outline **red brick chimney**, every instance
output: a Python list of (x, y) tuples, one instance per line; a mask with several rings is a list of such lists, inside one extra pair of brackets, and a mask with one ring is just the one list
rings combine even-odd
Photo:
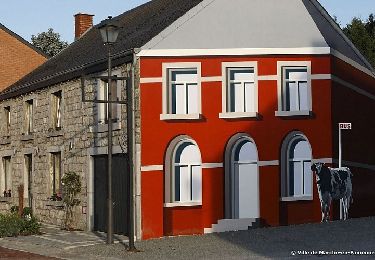
[(74, 15), (75, 19), (75, 39), (77, 39), (81, 37), (85, 32), (93, 26), (93, 15), (81, 13), (77, 13), (79, 14)]

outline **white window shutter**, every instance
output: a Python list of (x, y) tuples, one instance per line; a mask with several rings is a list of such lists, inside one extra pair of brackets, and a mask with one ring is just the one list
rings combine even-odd
[[(106, 100), (106, 94), (105, 96), (106, 90), (105, 92), (106, 83), (102, 81), (97, 81), (97, 100), (101, 101)], [(101, 123), (105, 123), (106, 115), (106, 110), (105, 108), (106, 104), (102, 103), (97, 103), (98, 111), (98, 122)]]
[[(111, 94), (112, 100), (110, 101), (118, 101), (119, 99), (117, 85), (117, 81), (113, 80), (115, 81), (111, 81)], [(118, 121), (119, 117), (118, 109), (118, 105), (114, 103), (110, 105), (112, 105), (112, 118), (114, 121)]]
[(180, 169), (180, 201), (182, 202), (191, 201), (191, 178), (189, 168), (188, 166), (181, 166)]
[(197, 84), (187, 84), (188, 100), (188, 109), (187, 113), (192, 114), (200, 112), (198, 111), (198, 107), (199, 97), (198, 92), (198, 88)]
[(191, 167), (192, 175), (192, 200), (195, 201), (201, 201), (202, 199), (202, 170), (200, 165), (198, 166), (193, 166)]

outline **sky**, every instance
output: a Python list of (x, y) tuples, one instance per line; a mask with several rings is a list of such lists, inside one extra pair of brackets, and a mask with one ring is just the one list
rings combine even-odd
[[(23, 37), (30, 42), (31, 36), (48, 30), (48, 28), (52, 28), (61, 35), (61, 39), (70, 43), (74, 40), (74, 19), (73, 14), (82, 13), (94, 14), (94, 24), (98, 23), (109, 16), (116, 16), (149, 0), (10, 0), (2, 0), (2, 5), (0, 9), (0, 22), (9, 29)], [(353, 17), (359, 17), (365, 20), (370, 13), (375, 13), (375, 0), (319, 0), (331, 15), (336, 15), (342, 27), (350, 22)]]

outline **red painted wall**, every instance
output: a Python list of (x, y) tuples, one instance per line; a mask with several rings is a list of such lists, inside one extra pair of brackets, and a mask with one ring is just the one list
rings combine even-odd
[[(349, 212), (350, 217), (363, 217), (375, 215), (375, 192), (374, 188), (375, 180), (375, 122), (373, 114), (375, 110), (375, 102), (374, 98), (370, 98), (334, 81), (332, 88), (332, 113), (333, 140), (332, 144), (334, 152), (334, 157), (338, 159), (338, 122), (351, 122), (354, 129), (342, 132), (342, 160), (362, 164), (362, 167), (359, 165), (349, 165), (353, 173), (353, 203)], [(332, 58), (332, 71), (335, 76), (364, 90), (375, 98), (375, 79), (346, 63), (336, 58)], [(335, 212), (335, 218), (338, 218), (339, 212)]]
[[(257, 146), (260, 161), (280, 160), (280, 151), (283, 140), (287, 134), (294, 130), (299, 130), (307, 136), (312, 147), (314, 158), (332, 158), (331, 110), (331, 80), (312, 80), (313, 116), (300, 118), (282, 118), (274, 116), (277, 109), (277, 81), (258, 81), (259, 112), (261, 116), (259, 120), (239, 119), (224, 120), (219, 118), (219, 114), (222, 110), (222, 82), (208, 82), (202, 83), (202, 109), (203, 119), (198, 121), (160, 121), (160, 115), (162, 111), (162, 83), (151, 83), (141, 84), (141, 122), (142, 154), (141, 162), (142, 166), (153, 165), (164, 165), (165, 153), (169, 143), (174, 137), (183, 134), (191, 136), (197, 143), (201, 152), (203, 163), (220, 163), (224, 161), (225, 146), (232, 135), (241, 132), (248, 133), (254, 140)], [(209, 227), (220, 219), (224, 217), (224, 168), (203, 169), (203, 203), (202, 207), (174, 208), (163, 208), (164, 188), (163, 171), (142, 172), (142, 221), (143, 239), (166, 235), (199, 234), (203, 232), (203, 228)], [(284, 224), (294, 224), (306, 222), (320, 221), (320, 207), (315, 188), (314, 195), (314, 201), (302, 202), (286, 202), (280, 203), (280, 171), (278, 166), (260, 167), (260, 213), (263, 224), (273, 226)], [(162, 77), (162, 63), (177, 62), (201, 62), (202, 76), (221, 76), (221, 62), (258, 61), (258, 75), (277, 75), (277, 61), (312, 61), (312, 74), (331, 74), (330, 60), (329, 56), (295, 56), (251, 57), (207, 57), (185, 58), (141, 58), (140, 65), (141, 70), (140, 74), (141, 78)]]

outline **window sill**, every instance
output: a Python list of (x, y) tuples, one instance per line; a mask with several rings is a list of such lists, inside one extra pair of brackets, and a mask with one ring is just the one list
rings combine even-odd
[(47, 137), (54, 137), (63, 136), (63, 132), (60, 128), (59, 130), (55, 129), (52, 129), (48, 132)]
[[(97, 125), (89, 127), (89, 132), (92, 133), (99, 133), (108, 132), (108, 124), (97, 124)], [(119, 122), (115, 122), (117, 123), (112, 123), (112, 130), (120, 130), (121, 128), (121, 123)]]
[(311, 111), (307, 110), (302, 110), (300, 111), (277, 111), (275, 112), (275, 116), (281, 117), (285, 117), (300, 116), (309, 116), (311, 115)]
[(0, 197), (0, 203), (5, 203), (10, 204), (12, 200), (12, 197)]
[(33, 134), (31, 133), (29, 134), (23, 134), (21, 137), (21, 141), (27, 141), (35, 139), (34, 138)]
[(11, 142), (10, 136), (4, 136), (0, 141), (0, 145), (4, 145), (12, 143)]
[(202, 115), (199, 113), (195, 113), (197, 114), (161, 114), (160, 116), (160, 120), (198, 120), (202, 119)]
[(280, 201), (286, 201), (284, 202), (293, 201), (311, 201), (313, 200), (313, 196), (297, 196), (293, 197), (284, 197), (280, 198)]
[(46, 200), (46, 206), (51, 206), (57, 208), (63, 208), (64, 206), (64, 205), (63, 201), (52, 201), (48, 200), (47, 202)]
[(226, 113), (221, 113), (219, 114), (219, 118), (223, 119), (227, 119), (244, 118), (258, 118), (259, 114), (258, 112), (224, 112)]
[(202, 202), (198, 201), (197, 202), (193, 201), (195, 202), (176, 202), (168, 203), (164, 203), (164, 207), (168, 208), (177, 207), (187, 207), (202, 206)]

